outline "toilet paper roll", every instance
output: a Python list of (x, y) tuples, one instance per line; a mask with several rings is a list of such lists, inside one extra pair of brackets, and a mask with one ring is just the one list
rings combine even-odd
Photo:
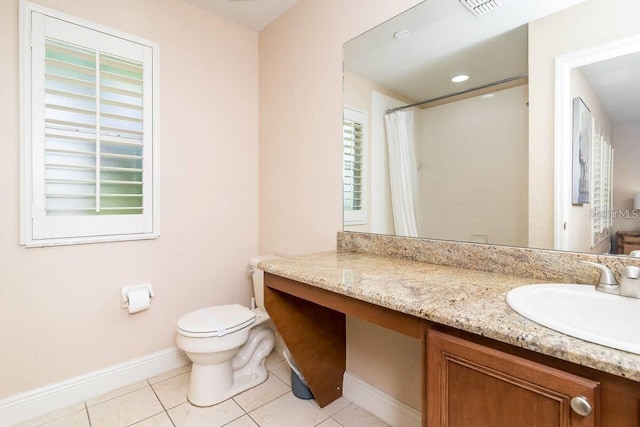
[(146, 288), (139, 288), (127, 291), (128, 306), (128, 310), (129, 314), (136, 313), (148, 309), (150, 305), (150, 299), (149, 290)]

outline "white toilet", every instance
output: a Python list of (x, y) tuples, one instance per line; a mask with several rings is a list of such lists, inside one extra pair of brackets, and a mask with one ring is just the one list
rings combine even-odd
[(197, 310), (187, 314), (180, 318), (177, 324), (176, 346), (183, 350), (193, 363), (188, 390), (188, 400), (195, 406), (210, 406), (225, 400), (265, 381), (269, 375), (263, 361), (272, 351), (275, 343), (274, 328), (264, 307), (263, 271), (257, 269), (257, 265), (260, 261), (277, 257), (268, 255), (252, 257), (250, 261), (256, 303), (257, 307), (252, 310), (238, 304), (214, 306)]

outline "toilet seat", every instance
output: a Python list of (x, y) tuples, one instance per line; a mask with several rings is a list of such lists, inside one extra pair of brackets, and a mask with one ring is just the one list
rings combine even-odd
[(256, 319), (255, 313), (246, 307), (238, 304), (230, 304), (210, 307), (196, 310), (185, 315), (178, 321), (177, 325), (178, 333), (183, 336), (200, 338), (215, 337), (220, 337), (243, 329), (253, 324)]

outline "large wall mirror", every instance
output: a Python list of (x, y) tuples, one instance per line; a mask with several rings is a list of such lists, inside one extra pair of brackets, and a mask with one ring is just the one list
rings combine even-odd
[(640, 2), (632, 0), (428, 0), (344, 44), (344, 230), (417, 237), (597, 253), (627, 253), (640, 247), (640, 81)]

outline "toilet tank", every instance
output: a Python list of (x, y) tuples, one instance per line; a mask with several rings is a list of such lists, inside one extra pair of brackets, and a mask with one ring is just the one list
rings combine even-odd
[(278, 256), (272, 255), (261, 255), (259, 256), (255, 256), (250, 258), (250, 270), (252, 274), (253, 285), (255, 298), (257, 307), (264, 308), (264, 272), (256, 267), (258, 263), (265, 260), (279, 258)]

